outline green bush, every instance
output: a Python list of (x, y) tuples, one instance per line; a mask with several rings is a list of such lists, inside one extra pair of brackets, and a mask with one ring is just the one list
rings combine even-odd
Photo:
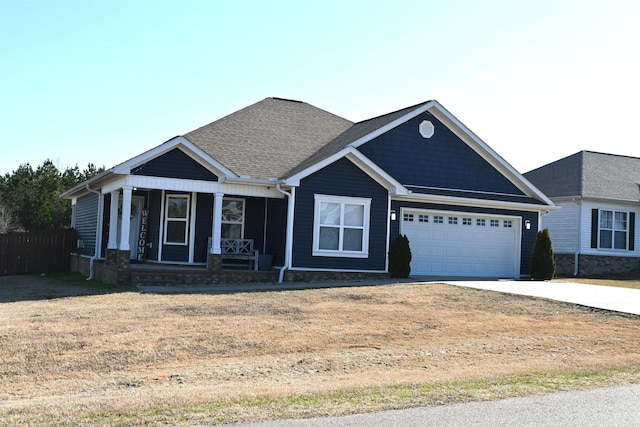
[(389, 253), (390, 273), (392, 278), (407, 278), (411, 272), (410, 263), (412, 257), (408, 238), (404, 235), (399, 235), (391, 244)]
[(537, 233), (535, 246), (533, 252), (531, 263), (531, 277), (535, 280), (551, 280), (554, 276), (556, 270), (556, 266), (554, 258), (552, 244), (549, 232), (547, 228)]

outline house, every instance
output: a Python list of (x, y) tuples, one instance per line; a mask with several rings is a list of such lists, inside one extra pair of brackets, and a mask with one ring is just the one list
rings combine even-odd
[(640, 231), (636, 221), (640, 210), (640, 158), (586, 151), (582, 151), (529, 172), (523, 175), (561, 208), (544, 217), (542, 226), (549, 229), (557, 264), (557, 275), (578, 275), (584, 276), (626, 274), (640, 271), (640, 249), (636, 243), (640, 237)]
[[(65, 192), (62, 196), (73, 201), (73, 226), (77, 231), (78, 249), (72, 261), (76, 269), (105, 281), (122, 283), (171, 282), (210, 284), (257, 280), (326, 280), (387, 275), (389, 245), (400, 233), (409, 237), (412, 253), (412, 275), (459, 277), (498, 277), (517, 278), (529, 275), (530, 259), (542, 216), (556, 205), (441, 105), (434, 100), (355, 123), (303, 102), (269, 97), (182, 136), (178, 136), (116, 166)], [(273, 270), (268, 266), (247, 274), (225, 264), (240, 260), (228, 260), (238, 244), (250, 249), (240, 254), (252, 258), (253, 251), (272, 256)]]

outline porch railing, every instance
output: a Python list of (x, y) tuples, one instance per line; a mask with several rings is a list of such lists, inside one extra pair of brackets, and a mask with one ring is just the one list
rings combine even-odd
[[(237, 266), (237, 263), (225, 263), (224, 260), (246, 260), (249, 264), (249, 269), (258, 271), (258, 261), (259, 251), (254, 249), (254, 239), (220, 239), (220, 245), (223, 262), (222, 266)], [(209, 249), (211, 246), (211, 238), (209, 238)]]

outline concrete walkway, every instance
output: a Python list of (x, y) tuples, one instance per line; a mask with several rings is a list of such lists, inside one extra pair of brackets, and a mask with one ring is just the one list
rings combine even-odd
[(415, 277), (408, 279), (395, 279), (372, 281), (368, 281), (308, 283), (304, 282), (255, 284), (198, 287), (192, 286), (138, 286), (142, 292), (167, 294), (176, 293), (210, 293), (264, 292), (275, 291), (345, 287), (371, 286), (397, 284), (419, 283), (444, 283), (456, 286), (494, 291), (538, 297), (607, 310), (640, 315), (640, 289), (635, 289), (562, 282), (499, 280), (452, 280), (423, 277)]
[(444, 280), (438, 282), (457, 286), (538, 297), (607, 310), (640, 315), (640, 289), (635, 289), (564, 282), (500, 280), (496, 281), (458, 281)]

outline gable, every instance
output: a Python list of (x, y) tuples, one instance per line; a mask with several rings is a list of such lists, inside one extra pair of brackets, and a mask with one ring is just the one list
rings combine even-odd
[(178, 148), (175, 148), (155, 158), (131, 170), (132, 175), (138, 175), (171, 178), (190, 179), (194, 180), (213, 181), (218, 181), (218, 177), (196, 161), (187, 154)]
[[(456, 190), (485, 193), (496, 193), (522, 196), (524, 193), (499, 171), (490, 164), (439, 120), (428, 111), (415, 117), (358, 147), (357, 149), (410, 190), (417, 190), (422, 193), (430, 189), (441, 192), (443, 190)], [(422, 137), (419, 126), (425, 120), (433, 124), (433, 135), (429, 138)]]

